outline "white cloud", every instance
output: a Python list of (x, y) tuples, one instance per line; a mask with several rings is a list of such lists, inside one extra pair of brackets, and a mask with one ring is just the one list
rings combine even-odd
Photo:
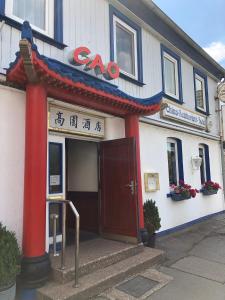
[(221, 42), (212, 42), (209, 46), (204, 48), (204, 50), (218, 62), (220, 63), (225, 60), (225, 44)]

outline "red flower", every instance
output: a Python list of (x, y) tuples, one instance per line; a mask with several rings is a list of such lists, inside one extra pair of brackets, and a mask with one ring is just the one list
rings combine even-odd
[(221, 186), (217, 183), (210, 180), (206, 182), (203, 184), (203, 189), (208, 190), (214, 190), (218, 191), (216, 190), (221, 189)]

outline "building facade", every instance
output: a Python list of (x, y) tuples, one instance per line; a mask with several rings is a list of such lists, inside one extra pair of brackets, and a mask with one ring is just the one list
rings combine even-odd
[[(224, 210), (224, 199), (222, 189), (212, 196), (205, 196), (200, 192), (193, 198), (175, 202), (171, 197), (171, 185), (177, 185), (181, 179), (196, 189), (201, 190), (205, 181), (211, 180), (223, 185), (218, 108), (216, 100), (217, 84), (224, 75), (225, 70), (210, 57), (150, 1), (101, 0), (49, 0), (44, 2), (19, 0), (0, 0), (0, 64), (1, 82), (0, 89), (1, 127), (1, 187), (2, 197), (0, 213), (0, 220), (15, 232), (23, 249), (25, 265), (41, 258), (45, 263), (52, 240), (52, 229), (51, 214), (55, 213), (59, 215), (57, 242), (61, 242), (61, 199), (71, 199), (80, 212), (82, 229), (96, 232), (108, 238), (137, 242), (144, 227), (143, 204), (147, 199), (154, 199), (158, 207), (162, 226), (159, 232), (163, 232)], [(68, 212), (67, 233), (73, 233), (72, 218)]]

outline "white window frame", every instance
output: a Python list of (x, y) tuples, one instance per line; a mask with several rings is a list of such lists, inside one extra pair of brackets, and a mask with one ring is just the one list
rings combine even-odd
[[(167, 138), (167, 162), (168, 160), (168, 143), (172, 143), (175, 144), (175, 151), (176, 167), (177, 181), (177, 185), (179, 185), (180, 178), (179, 177), (179, 166), (178, 153), (177, 140), (172, 138)], [(169, 174), (169, 167), (168, 169), (168, 176)]]
[[(36, 26), (31, 23), (31, 28), (39, 32), (52, 38), (54, 37), (54, 0), (46, 0), (45, 15), (45, 21), (46, 29), (44, 30)], [(13, 0), (6, 0), (5, 4), (5, 12), (6, 16), (20, 23), (24, 23), (22, 22), (26, 20), (24, 20), (14, 15), (13, 14)]]
[[(195, 74), (195, 78), (194, 76), (195, 84), (195, 93), (196, 103), (196, 107), (197, 109), (203, 111), (201, 112), (206, 112), (206, 96), (205, 89), (206, 91), (205, 84), (205, 79), (196, 73)], [(197, 102), (196, 91), (197, 91), (196, 84), (196, 79), (200, 81), (201, 81), (203, 89), (203, 100), (204, 108), (200, 108), (202, 107), (197, 106)]]
[[(200, 148), (202, 151), (203, 149), (203, 158), (202, 163), (204, 163), (204, 176), (206, 182), (207, 180), (206, 165), (206, 160), (205, 149), (204, 145), (200, 144), (199, 143), (198, 152)], [(201, 179), (201, 169), (200, 171), (200, 181)]]
[[(166, 94), (170, 96), (179, 100), (180, 95), (179, 94), (179, 84), (178, 67), (178, 63), (177, 59), (176, 59), (172, 56), (167, 53), (168, 52), (163, 51), (163, 67), (164, 73), (163, 71), (164, 83), (164, 89)], [(165, 58), (166, 58), (171, 61), (171, 62), (175, 64), (175, 86), (176, 94), (171, 93), (166, 90), (166, 86), (165, 69)]]
[(138, 66), (137, 47), (137, 31), (130, 26), (114, 15), (113, 16), (113, 29), (114, 43), (113, 48), (114, 46), (114, 58), (115, 62), (117, 62), (117, 58), (116, 39), (116, 29), (117, 23), (121, 25), (126, 30), (132, 33), (134, 37), (134, 59), (134, 75), (127, 72), (121, 69), (120, 65), (120, 72), (131, 78), (138, 80)]

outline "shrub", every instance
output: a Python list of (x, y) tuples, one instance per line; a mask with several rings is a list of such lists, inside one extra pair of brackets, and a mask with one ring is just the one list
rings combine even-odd
[(0, 222), (0, 287), (2, 287), (10, 285), (14, 283), (16, 278), (16, 276), (19, 272), (20, 253), (16, 237), (15, 238), (15, 233), (12, 232), (7, 230), (5, 226), (4, 228)]
[(153, 234), (158, 230), (161, 228), (161, 219), (159, 216), (158, 208), (157, 207), (154, 200), (147, 200), (144, 204), (144, 218), (145, 228), (147, 229), (148, 233), (152, 235)]

